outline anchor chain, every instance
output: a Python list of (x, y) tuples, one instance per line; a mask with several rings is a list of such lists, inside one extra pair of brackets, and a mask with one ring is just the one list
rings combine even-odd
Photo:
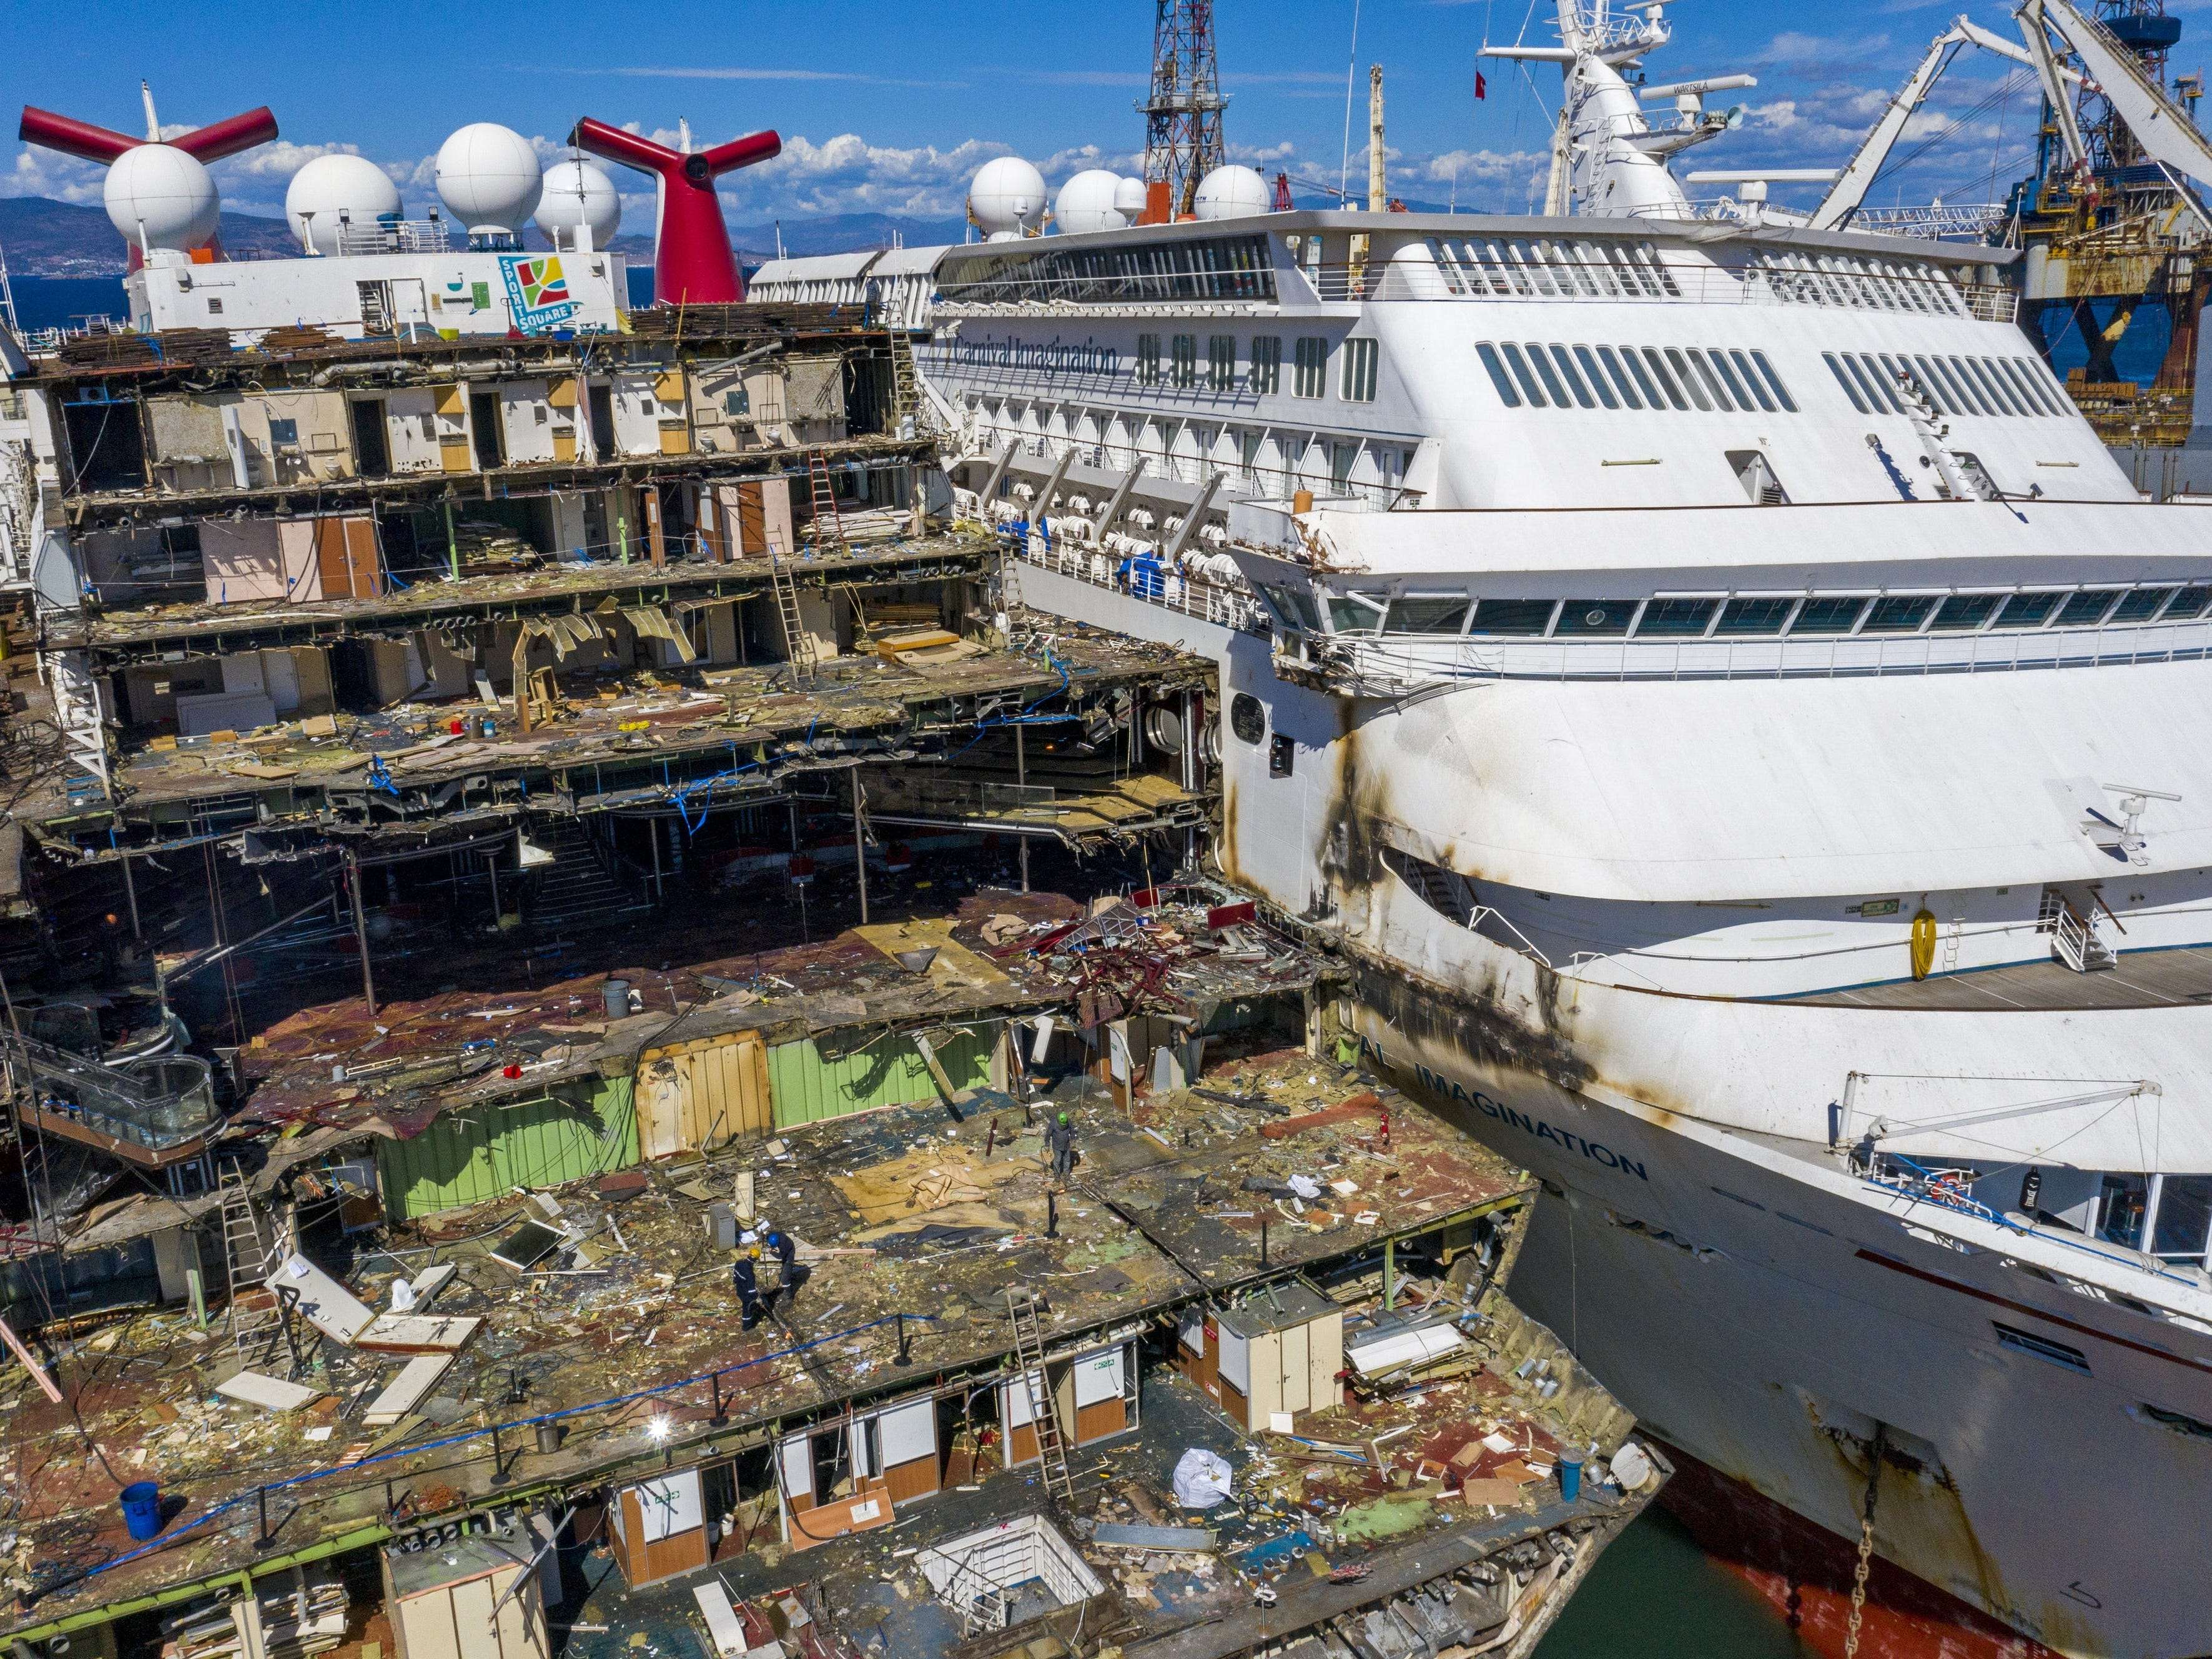
[(1869, 1471), (1863, 1510), (1861, 1540), (1858, 1547), (1844, 1655), (1845, 1659), (1856, 1659), (1860, 1640), (1863, 1609), (1874, 1546), (1874, 1528), (1881, 1469), (1886, 1445), (1886, 1425), (1879, 1425), (1870, 1445)]

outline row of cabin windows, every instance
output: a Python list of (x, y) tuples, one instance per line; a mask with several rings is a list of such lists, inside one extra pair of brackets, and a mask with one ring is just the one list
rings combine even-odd
[(1501, 400), (1508, 407), (1594, 407), (1711, 411), (1797, 412), (1798, 405), (1763, 351), (1732, 349), (1622, 347), (1479, 342), (1474, 348)]
[[(1192, 334), (1161, 335), (1145, 332), (1138, 337), (1133, 374), (1138, 385), (1224, 392), (1238, 390), (1238, 341), (1234, 335), (1218, 334), (1206, 337), (1204, 368), (1200, 368), (1199, 337)], [(1380, 349), (1376, 339), (1361, 337), (1345, 340), (1339, 348), (1338, 396), (1347, 403), (1376, 401)], [(1301, 337), (1295, 341), (1292, 396), (1316, 400), (1326, 395), (1330, 343), (1326, 337)], [(1255, 396), (1273, 395), (1281, 391), (1283, 352), (1280, 337), (1258, 336), (1251, 338), (1244, 390)]]
[(1938, 416), (2063, 416), (2073, 412), (2052, 385), (2026, 359), (1975, 358), (1932, 354), (1823, 352), (1823, 358), (1855, 409), (1861, 413), (1906, 412), (1901, 392), (1923, 396)]
[(1958, 594), (1857, 594), (1722, 599), (1473, 599), (1464, 593), (1331, 592), (1327, 600), (1334, 633), (1443, 636), (1703, 638), (1966, 633), (2185, 621), (2212, 611), (2212, 585)]

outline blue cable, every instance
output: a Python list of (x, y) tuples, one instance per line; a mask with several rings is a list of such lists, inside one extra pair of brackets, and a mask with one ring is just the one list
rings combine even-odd
[[(258, 1501), (260, 1492), (275, 1492), (485, 1437), (496, 1432), (519, 1430), (660, 1396), (783, 1358), (797, 1357), (814, 1348), (896, 1322), (902, 1316), (893, 1314), (734, 1365), (612, 1397), (388, 1451), (335, 1468), (313, 1470), (253, 1489), (255, 1496), (230, 1498), (186, 1524), (51, 1588), (40, 1595), (77, 1584), (146, 1556), (209, 1524), (227, 1513)], [(939, 1324), (938, 1316), (907, 1314), (903, 1317), (919, 1323)]]

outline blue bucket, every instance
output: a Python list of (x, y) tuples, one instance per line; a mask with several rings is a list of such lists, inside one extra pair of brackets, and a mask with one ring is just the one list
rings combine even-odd
[(1566, 1503), (1574, 1503), (1578, 1498), (1583, 1470), (1583, 1460), (1580, 1456), (1561, 1455), (1559, 1465), (1562, 1497)]
[(120, 1493), (120, 1504), (130, 1537), (134, 1540), (145, 1541), (158, 1536), (162, 1526), (160, 1510), (160, 1489), (155, 1482), (140, 1482), (126, 1486)]

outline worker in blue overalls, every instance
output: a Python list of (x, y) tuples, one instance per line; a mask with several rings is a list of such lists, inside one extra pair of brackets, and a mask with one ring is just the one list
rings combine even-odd
[(788, 1308), (795, 1304), (796, 1295), (811, 1273), (811, 1268), (798, 1262), (796, 1242), (789, 1235), (772, 1226), (764, 1236), (765, 1244), (776, 1256), (780, 1270), (780, 1284), (769, 1300), (772, 1310), (778, 1297), (781, 1297)]
[(748, 1331), (754, 1328), (768, 1312), (760, 1295), (757, 1274), (761, 1251), (757, 1244), (750, 1247), (732, 1263), (732, 1287), (742, 1299), (742, 1328)]

